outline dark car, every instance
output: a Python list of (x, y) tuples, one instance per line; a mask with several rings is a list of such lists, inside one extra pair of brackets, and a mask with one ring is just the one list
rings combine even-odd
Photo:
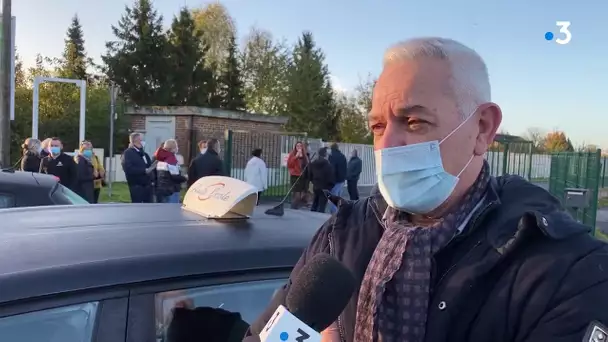
[(182, 209), (179, 205), (157, 204), (109, 204), (102, 206), (95, 205), (38, 207), (34, 216), (28, 208), (0, 210), (0, 249), (4, 257), (0, 259), (0, 341), (69, 342), (119, 342), (166, 341), (166, 331), (175, 304), (186, 300), (198, 307), (220, 308), (239, 313), (246, 322), (252, 322), (263, 310), (275, 290), (285, 282), (303, 250), (319, 227), (327, 220), (329, 215), (304, 211), (286, 210), (284, 217), (264, 215), (265, 206), (258, 206), (249, 220), (212, 220)]
[(0, 209), (6, 208), (57, 205), (88, 204), (88, 202), (78, 195), (66, 187), (60, 184), (58, 178), (54, 176), (45, 174), (19, 171), (8, 169), (0, 169)]

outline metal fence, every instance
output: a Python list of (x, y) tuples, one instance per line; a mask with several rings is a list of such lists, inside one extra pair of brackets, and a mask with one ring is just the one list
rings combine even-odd
[(493, 176), (498, 176), (506, 174), (518, 175), (527, 179), (532, 179), (533, 156), (532, 151), (532, 144), (531, 142), (516, 136), (498, 134), (485, 156), (490, 166), (490, 171)]
[(269, 199), (278, 200), (283, 198), (287, 193), (290, 187), (289, 174), (286, 166), (288, 154), (292, 151), (297, 142), (301, 142), (308, 143), (311, 151), (316, 142), (307, 140), (306, 133), (264, 132), (258, 132), (235, 130), (226, 130), (225, 134), (224, 163), (227, 170), (230, 170), (230, 176), (244, 181), (245, 173), (245, 168), (249, 160), (252, 156), (252, 151), (257, 148), (262, 149), (262, 158), (266, 163), (268, 170), (268, 188), (262, 195), (262, 199)]
[(596, 218), (598, 202), (598, 195), (600, 183), (600, 174), (602, 166), (601, 151), (598, 150), (594, 152), (563, 152), (552, 154), (551, 163), (551, 170), (549, 182), (549, 191), (563, 202), (566, 195), (566, 189), (571, 188), (580, 188), (589, 190), (589, 207), (583, 209), (571, 208), (567, 208), (574, 218), (583, 223), (592, 227), (595, 233)]

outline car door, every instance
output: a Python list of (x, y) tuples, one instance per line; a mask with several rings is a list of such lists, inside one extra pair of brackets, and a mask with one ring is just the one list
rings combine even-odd
[[(240, 314), (243, 321), (250, 323), (258, 317), (266, 307), (274, 293), (279, 287), (283, 286), (289, 277), (290, 269), (261, 272), (259, 270), (231, 276), (223, 275), (209, 275), (195, 279), (184, 278), (152, 285), (144, 285), (132, 290), (128, 313), (127, 336), (126, 342), (152, 341), (168, 342), (167, 331), (173, 323), (173, 309), (177, 307), (198, 308), (216, 308)], [(197, 326), (217, 323), (210, 316), (209, 321), (199, 321), (206, 316), (197, 316)], [(200, 334), (201, 329), (197, 329), (196, 334)], [(208, 336), (202, 336), (202, 341)], [(192, 322), (185, 324), (192, 326)], [(238, 340), (242, 339), (241, 335)]]
[(128, 291), (123, 290), (56, 296), (43, 299), (29, 299), (12, 303), (0, 304), (0, 341), (49, 342), (117, 342), (124, 341), (127, 317), (128, 297)]

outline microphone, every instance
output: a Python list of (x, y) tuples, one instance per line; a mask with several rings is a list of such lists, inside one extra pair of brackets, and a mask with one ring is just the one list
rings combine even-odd
[[(263, 342), (287, 341), (304, 342), (321, 342), (321, 337), (320, 333), (332, 324), (345, 308), (355, 289), (356, 281), (349, 270), (334, 258), (327, 254), (317, 254), (304, 266), (294, 279), (293, 284), (286, 297), (286, 305), (279, 306), (259, 335), (259, 341)], [(255, 337), (246, 341), (258, 341)]]

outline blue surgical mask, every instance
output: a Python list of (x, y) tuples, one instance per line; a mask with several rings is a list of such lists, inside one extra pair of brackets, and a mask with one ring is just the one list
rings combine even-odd
[(50, 150), (51, 154), (56, 155), (58, 155), (61, 151), (60, 147), (50, 147)]
[(88, 158), (92, 157), (93, 153), (92, 154), (92, 150), (85, 150), (81, 153), (86, 157)]
[(402, 146), (387, 148), (375, 151), (375, 158), (379, 189), (388, 205), (399, 210), (414, 214), (426, 214), (436, 209), (447, 200), (454, 190), (462, 173), (466, 169), (473, 159), (473, 155), (456, 177), (446, 172), (443, 166), (440, 150), (440, 145), (465, 124), (472, 115), (465, 120), (441, 141), (432, 141)]

